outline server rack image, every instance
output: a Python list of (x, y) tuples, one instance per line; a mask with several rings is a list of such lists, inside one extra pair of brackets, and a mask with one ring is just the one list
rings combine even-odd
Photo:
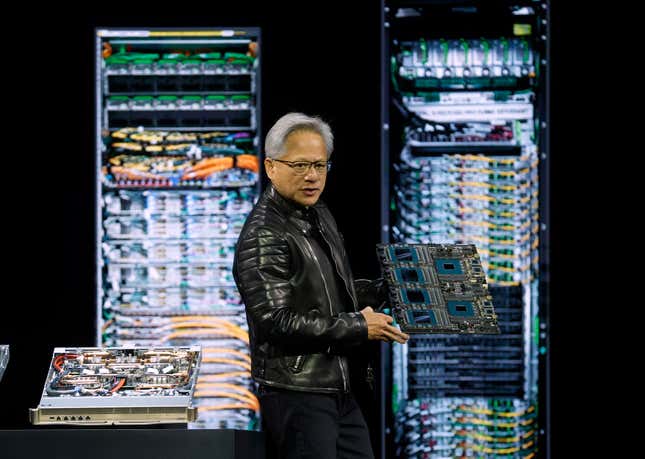
[(96, 43), (97, 271), (97, 344), (103, 346), (175, 346), (202, 345), (202, 362), (194, 394), (199, 416), (191, 428), (256, 429), (259, 404), (252, 390), (247, 326), (243, 305), (234, 284), (231, 269), (235, 244), (240, 230), (257, 197), (259, 189), (260, 30), (252, 28), (158, 29), (100, 29), (96, 29)]
[(501, 331), (500, 335), (414, 335), (406, 345), (394, 347), (388, 369), (390, 379), (386, 413), (390, 432), (388, 457), (431, 458), (458, 457), (548, 457), (548, 445), (545, 380), (548, 294), (544, 280), (548, 264), (546, 243), (548, 226), (546, 150), (548, 17), (546, 2), (470, 2), (386, 1), (383, 5), (383, 37), (382, 241), (393, 243), (446, 243), (475, 244), (480, 255)]

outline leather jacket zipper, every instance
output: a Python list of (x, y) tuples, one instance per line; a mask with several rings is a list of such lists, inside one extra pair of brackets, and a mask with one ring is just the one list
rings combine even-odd
[[(319, 222), (318, 226), (322, 237), (329, 247), (331, 257), (333, 260), (335, 269), (340, 279), (341, 279), (350, 299), (352, 300), (353, 306), (354, 311), (356, 311), (356, 306), (354, 303), (354, 298), (348, 287), (344, 277), (341, 273), (336, 259), (333, 252), (333, 247), (326, 236), (326, 233), (323, 227), (322, 223), (319, 218)], [(344, 369), (341, 357), (338, 356), (344, 383), (345, 383), (345, 376)], [(345, 391), (347, 391), (346, 383), (345, 385)]]
[[(314, 260), (317, 265), (322, 278), (323, 284), (328, 301), (330, 313), (331, 316), (334, 316), (332, 307), (331, 300), (328, 289), (326, 280), (323, 274), (321, 269), (320, 264), (314, 250), (309, 241), (306, 237), (304, 239), (307, 244), (310, 250)], [(343, 383), (343, 388), (344, 392), (348, 392), (346, 378), (343, 365), (340, 356), (337, 356), (341, 372)]]
[(292, 367), (292, 371), (297, 372), (301, 370), (302, 365), (304, 357), (304, 355), (298, 355), (295, 362)]

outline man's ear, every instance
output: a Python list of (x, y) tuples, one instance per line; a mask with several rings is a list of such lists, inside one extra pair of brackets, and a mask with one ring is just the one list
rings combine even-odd
[(265, 158), (264, 161), (264, 166), (266, 173), (269, 178), (272, 178), (273, 173), (273, 169), (274, 165), (272, 161), (271, 162), (269, 158)]

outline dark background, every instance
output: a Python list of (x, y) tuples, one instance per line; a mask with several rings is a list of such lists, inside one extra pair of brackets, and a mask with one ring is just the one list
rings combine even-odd
[[(374, 277), (379, 273), (374, 248), (380, 237), (380, 150), (380, 2), (268, 2), (258, 5), (241, 1), (195, 4), (181, 1), (181, 6), (110, 4), (100, 11), (65, 10), (63, 5), (21, 11), (21, 15), (6, 15), (3, 26), (3, 73), (11, 82), (2, 95), (5, 128), (2, 155), (3, 236), (2, 313), (0, 317), (0, 343), (11, 344), (11, 359), (0, 388), (0, 428), (13, 429), (29, 428), (27, 409), (37, 406), (54, 346), (95, 346), (94, 213), (94, 27), (258, 26), (262, 28), (262, 141), (270, 125), (283, 113), (294, 110), (320, 115), (330, 122), (336, 138), (333, 169), (324, 196), (344, 234), (355, 277)], [(551, 115), (551, 173), (552, 207), (550, 338), (552, 439), (555, 452), (572, 444), (576, 423), (591, 406), (579, 399), (592, 365), (583, 356), (579, 343), (587, 339), (571, 332), (581, 319), (572, 304), (584, 302), (579, 288), (572, 287), (581, 275), (572, 266), (571, 258), (587, 252), (579, 246), (588, 236), (587, 226), (591, 227), (588, 165), (578, 160), (583, 153), (593, 155), (599, 144), (584, 144), (588, 129), (585, 118), (586, 92), (595, 85), (578, 67), (603, 44), (588, 38), (594, 34), (593, 24), (580, 18), (574, 9), (552, 4)], [(580, 36), (587, 37), (586, 48), (581, 45)]]

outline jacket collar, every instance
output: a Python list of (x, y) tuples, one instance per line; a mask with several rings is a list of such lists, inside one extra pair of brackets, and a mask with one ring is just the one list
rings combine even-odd
[(313, 206), (309, 207), (303, 206), (280, 195), (272, 184), (269, 185), (266, 191), (267, 196), (272, 200), (283, 210), (284, 210), (287, 217), (294, 217), (299, 219), (308, 220), (308, 215), (312, 212), (317, 213), (318, 209), (324, 206), (320, 200)]

